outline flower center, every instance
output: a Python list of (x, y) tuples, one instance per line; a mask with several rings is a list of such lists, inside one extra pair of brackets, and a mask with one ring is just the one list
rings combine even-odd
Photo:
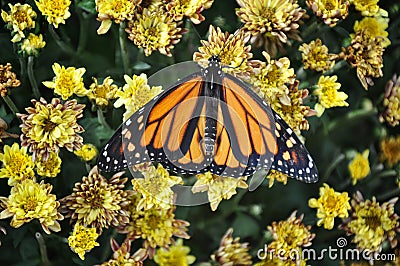
[(20, 172), (21, 166), (23, 166), (25, 163), (24, 157), (18, 154), (16, 154), (9, 159), (11, 160), (7, 162), (7, 164), (15, 173)]
[(104, 199), (103, 194), (99, 191), (92, 191), (91, 195), (88, 197), (88, 201), (89, 201), (91, 206), (94, 208), (103, 208), (103, 203)]
[(158, 229), (160, 227), (159, 224), (160, 217), (159, 216), (154, 214), (150, 214), (147, 218), (147, 222), (148, 226), (152, 229)]
[(6, 73), (8, 72), (2, 69), (0, 69), (0, 84), (4, 84), (6, 83), (8, 79), (7, 80), (7, 76)]
[(373, 216), (369, 216), (365, 217), (366, 224), (372, 229), (374, 230), (380, 226), (381, 224), (379, 217), (376, 215), (371, 215)]
[(98, 86), (97, 88), (96, 86), (95, 93), (98, 98), (102, 98), (106, 99), (107, 98), (107, 94), (108, 92), (105, 86)]
[(393, 155), (394, 156), (398, 154), (400, 154), (400, 145), (391, 145), (389, 148), (389, 153)]
[(264, 9), (260, 15), (264, 18), (270, 20), (272, 20), (275, 16), (275, 8), (268, 7)]
[(44, 130), (46, 132), (50, 132), (54, 130), (54, 127), (55, 129), (58, 125), (59, 124), (55, 123), (48, 119), (48, 120), (45, 121)]
[(36, 198), (31, 196), (27, 198), (25, 203), (23, 207), (23, 208), (26, 212), (33, 211), (35, 210), (38, 204), (37, 200)]
[(323, 1), (326, 3), (324, 3), (326, 11), (327, 10), (332, 10), (336, 8), (335, 1), (329, 0)]
[(326, 202), (326, 209), (330, 211), (331, 212), (336, 209), (337, 202), (340, 200), (334, 197), (329, 197)]
[(145, 36), (148, 36), (148, 42), (152, 42), (156, 43), (158, 41), (159, 37), (159, 31), (157, 27), (154, 27), (146, 29), (145, 34)]
[(26, 12), (21, 11), (17, 11), (15, 14), (14, 12), (13, 19), (19, 23), (21, 23), (27, 21), (28, 21), (28, 17), (26, 13)]

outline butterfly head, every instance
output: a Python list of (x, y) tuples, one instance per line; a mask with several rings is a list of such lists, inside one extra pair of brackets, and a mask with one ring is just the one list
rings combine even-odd
[(206, 80), (215, 80), (210, 76), (218, 77), (222, 77), (222, 71), (220, 63), (221, 61), (218, 55), (212, 55), (208, 60), (208, 64), (206, 68), (204, 69), (202, 69), (203, 76), (207, 77), (206, 78)]

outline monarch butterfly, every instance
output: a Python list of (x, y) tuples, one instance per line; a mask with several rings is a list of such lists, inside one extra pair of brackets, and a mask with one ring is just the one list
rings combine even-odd
[(99, 155), (98, 166), (101, 171), (117, 171), (144, 162), (159, 162), (166, 168), (177, 173), (188, 174), (197, 174), (209, 171), (217, 175), (235, 177), (251, 175), (261, 168), (274, 169), (304, 182), (316, 182), (318, 178), (317, 168), (310, 155), (294, 132), (280, 116), (245, 83), (230, 74), (222, 72), (219, 56), (212, 56), (208, 61), (208, 66), (174, 84), (150, 101), (125, 121), (115, 133)]

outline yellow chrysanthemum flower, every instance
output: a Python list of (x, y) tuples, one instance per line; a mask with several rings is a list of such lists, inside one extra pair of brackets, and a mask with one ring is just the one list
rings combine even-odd
[(0, 168), (0, 178), (8, 178), (8, 185), (12, 186), (26, 179), (33, 179), (35, 175), (34, 170), (34, 164), (31, 156), (27, 154), (27, 147), (23, 147), (19, 148), (19, 143), (14, 143), (11, 147), (7, 145), (4, 146), (4, 153), (0, 153), (0, 160), (3, 164), (2, 168)]
[(38, 219), (44, 231), (48, 234), (50, 234), (50, 230), (58, 233), (61, 229), (60, 224), (56, 221), (64, 218), (57, 210), (60, 204), (56, 199), (56, 195), (50, 194), (52, 187), (50, 184), (46, 184), (42, 181), (39, 185), (35, 180), (30, 179), (26, 179), (11, 188), (10, 194), (8, 198), (0, 197), (0, 201), (6, 208), (0, 214), (0, 219), (4, 219), (9, 217), (13, 217), (10, 225), (13, 227), (18, 228), (24, 224), (29, 222), (34, 219)]
[(110, 100), (115, 99), (116, 97), (116, 93), (119, 87), (115, 84), (111, 84), (115, 81), (109, 77), (107, 77), (103, 80), (102, 84), (99, 84), (97, 79), (93, 77), (93, 82), (90, 86), (90, 89), (88, 90), (87, 97), (91, 100), (95, 101), (95, 104), (100, 107), (104, 107), (108, 106)]
[(35, 161), (37, 174), (43, 177), (56, 177), (61, 170), (61, 165), (62, 161), (60, 157), (54, 152), (50, 152), (49, 159), (48, 157), (47, 161), (40, 157)]
[(68, 101), (63, 104), (62, 105), (60, 99), (56, 98), (52, 99), (51, 103), (47, 103), (42, 97), (40, 101), (32, 100), (34, 108), (30, 107), (26, 108), (27, 114), (17, 114), (23, 123), (20, 125), (22, 133), (21, 138), (22, 146), (29, 146), (29, 151), (33, 152), (33, 158), (35, 161), (37, 156), (42, 156), (46, 161), (51, 151), (58, 153), (60, 147), (64, 147), (71, 152), (75, 149), (79, 149), (82, 144), (83, 138), (77, 134), (84, 131), (83, 127), (77, 123), (77, 119), (83, 116), (82, 115), (84, 105), (78, 104), (76, 100)]
[(396, 74), (394, 74), (391, 80), (386, 83), (385, 93), (383, 103), (384, 108), (385, 108), (383, 112), (380, 116), (380, 121), (382, 122), (386, 121), (390, 126), (394, 127), (400, 124), (400, 75), (398, 78)]
[(245, 36), (243, 31), (241, 31), (237, 34), (230, 34), (227, 32), (223, 33), (219, 27), (216, 28), (210, 24), (209, 31), (208, 41), (201, 40), (202, 46), (198, 50), (200, 51), (193, 54), (193, 61), (198, 62), (204, 67), (207, 67), (208, 61), (212, 56), (219, 55), (219, 59), (221, 60), (221, 65), (230, 67), (223, 68), (223, 71), (232, 74), (249, 74), (253, 72), (252, 61), (248, 60), (253, 57), (251, 53), (250, 54), (251, 45), (245, 46)]
[(346, 0), (307, 0), (306, 2), (308, 7), (313, 11), (315, 15), (323, 19), (324, 23), (332, 27), (336, 26), (336, 23), (341, 19), (345, 19), (348, 14), (348, 10), (349, 2)]
[(349, 235), (354, 235), (352, 242), (356, 243), (357, 247), (363, 250), (367, 250), (372, 253), (381, 251), (382, 245), (388, 239), (393, 249), (397, 244), (396, 236), (399, 229), (399, 216), (395, 213), (394, 206), (398, 198), (395, 198), (382, 204), (376, 201), (375, 197), (370, 200), (365, 200), (360, 192), (357, 192), (354, 196), (351, 203), (352, 209), (352, 215), (350, 219), (344, 222), (343, 227)]
[(328, 47), (322, 44), (322, 42), (320, 39), (312, 40), (309, 44), (304, 43), (299, 47), (299, 51), (302, 52), (302, 58), (304, 69), (312, 69), (312, 70), (324, 72), (328, 70), (332, 69), (335, 64), (334, 57), (336, 56), (333, 54), (329, 54)]
[(107, 33), (111, 26), (113, 20), (117, 23), (126, 20), (130, 20), (134, 14), (136, 7), (140, 4), (142, 0), (96, 0), (96, 10), (98, 14), (97, 20), (101, 21), (101, 24), (97, 31), (98, 34), (103, 34)]
[(240, 8), (235, 11), (237, 15), (244, 24), (243, 29), (252, 35), (251, 42), (256, 42), (256, 45), (260, 45), (263, 43), (267, 52), (273, 56), (277, 53), (278, 49), (281, 49), (283, 43), (287, 43), (290, 39), (301, 40), (298, 29), (300, 20), (306, 12), (298, 4), (297, 0), (259, 0), (249, 1), (237, 0)]
[(343, 106), (348, 106), (348, 103), (345, 101), (348, 97), (346, 93), (339, 91), (341, 84), (337, 82), (337, 76), (335, 75), (333, 76), (321, 76), (318, 82), (317, 89), (313, 93), (318, 96), (319, 99), (315, 106), (315, 110), (317, 111), (317, 116), (321, 116), (325, 110), (325, 109), (334, 107)]
[(347, 192), (340, 193), (331, 188), (327, 184), (323, 184), (323, 187), (320, 187), (319, 195), (321, 196), (318, 199), (312, 198), (309, 200), (308, 205), (312, 208), (317, 208), (317, 218), (319, 219), (317, 223), (318, 226), (324, 225), (324, 228), (330, 230), (334, 227), (334, 218), (338, 217), (341, 218), (348, 218), (348, 210), (352, 209), (350, 208), (350, 199)]
[(80, 259), (82, 260), (86, 259), (84, 257), (85, 253), (91, 250), (95, 247), (101, 245), (96, 241), (99, 235), (96, 232), (96, 228), (88, 228), (79, 224), (80, 223), (76, 223), (73, 230), (72, 234), (68, 237), (68, 243), (72, 250), (79, 255)]
[[(268, 230), (270, 231), (273, 237), (273, 241), (268, 245), (268, 249), (271, 250), (279, 251), (279, 258), (285, 260), (291, 260), (291, 254), (293, 257), (293, 252), (296, 252), (296, 254), (301, 254), (302, 247), (306, 247), (311, 245), (312, 239), (316, 236), (310, 232), (311, 226), (306, 226), (302, 223), (303, 215), (298, 218), (296, 216), (296, 212), (293, 212), (287, 220), (278, 222), (273, 222), (271, 226), (268, 226)], [(299, 260), (302, 258), (296, 258)]]
[(380, 14), (387, 17), (387, 12), (379, 7), (378, 4), (379, 0), (350, 0), (350, 1), (354, 6), (356, 10), (361, 12), (363, 16), (375, 16)]
[(55, 74), (53, 81), (46, 81), (42, 82), (45, 86), (49, 88), (54, 89), (54, 93), (61, 96), (63, 100), (66, 100), (74, 94), (81, 97), (86, 95), (87, 91), (84, 86), (82, 75), (86, 72), (85, 68), (80, 68), (76, 69), (75, 67), (70, 67), (66, 68), (62, 66), (55, 62), (52, 67)]
[(193, 23), (198, 24), (206, 19), (201, 14), (202, 11), (211, 7), (214, 0), (169, 0), (167, 2), (166, 9), (171, 16), (172, 16), (175, 21), (179, 21), (183, 20), (183, 17), (188, 17)]
[(268, 180), (269, 178), (269, 188), (271, 188), (274, 184), (275, 180), (284, 184), (285, 186), (287, 183), (288, 179), (288, 175), (285, 174), (281, 172), (271, 169), (266, 177)]
[(9, 3), (10, 10), (8, 13), (2, 9), (1, 16), (2, 18), (7, 25), (7, 26), (12, 32), (13, 37), (11, 41), (15, 43), (20, 41), (25, 37), (24, 30), (29, 29), (35, 28), (35, 22), (34, 20), (37, 16), (35, 12), (30, 5), (17, 3), (13, 5)]
[(298, 87), (300, 83), (297, 79), (294, 83), (288, 86), (288, 94), (284, 97), (280, 98), (286, 100), (286, 96), (289, 100), (289, 103), (285, 103), (280, 100), (271, 103), (272, 108), (280, 115), (295, 132), (299, 135), (301, 134), (300, 130), (309, 130), (309, 124), (305, 117), (315, 115), (316, 111), (311, 110), (309, 106), (303, 104), (303, 100), (308, 96), (308, 89), (299, 89)]
[(175, 44), (179, 42), (184, 32), (167, 12), (163, 10), (150, 11), (149, 9), (144, 9), (141, 14), (137, 14), (135, 19), (131, 21), (126, 29), (129, 35), (129, 39), (140, 48), (143, 48), (146, 56), (150, 56), (153, 51), (157, 50), (162, 54), (169, 56), (172, 56), (171, 51)]
[(233, 238), (232, 234), (234, 229), (229, 228), (220, 241), (220, 245), (217, 251), (213, 254), (211, 256), (212, 261), (218, 262), (218, 265), (238, 265), (247, 266), (252, 265), (251, 255), (249, 253), (249, 243), (240, 243), (240, 237)]
[(183, 246), (183, 242), (182, 239), (178, 239), (174, 244), (167, 249), (163, 248), (157, 249), (156, 254), (155, 252), (154, 260), (158, 265), (163, 266), (168, 266), (172, 265), (179, 266), (186, 266), (194, 263), (194, 262), (196, 258), (192, 255), (188, 255), (190, 252), (190, 248), (187, 246)]
[(156, 208), (169, 209), (174, 203), (174, 193), (171, 188), (173, 186), (179, 184), (183, 184), (182, 178), (178, 176), (170, 176), (167, 170), (163, 168), (160, 163), (156, 169), (154, 166), (148, 167), (150, 168), (142, 173), (145, 178), (133, 178), (131, 182), (135, 191), (139, 192), (142, 196), (141, 200), (137, 203), (137, 208), (146, 210), (152, 208)]
[(124, 121), (129, 118), (132, 114), (138, 110), (149, 101), (154, 97), (159, 94), (162, 90), (162, 86), (156, 86), (150, 87), (147, 83), (147, 75), (143, 73), (138, 76), (133, 74), (132, 78), (127, 75), (123, 75), (126, 83), (123, 87), (122, 90), (118, 90), (115, 95), (118, 98), (114, 104), (114, 107), (118, 108), (123, 105), (125, 106), (126, 110), (123, 117)]
[(355, 185), (356, 184), (358, 180), (364, 179), (370, 172), (370, 167), (368, 159), (369, 154), (369, 150), (367, 148), (362, 154), (358, 153), (355, 156), (348, 166), (353, 185)]
[(351, 35), (351, 44), (346, 48), (342, 48), (342, 55), (344, 59), (350, 63), (352, 67), (356, 68), (357, 76), (363, 86), (367, 91), (369, 84), (371, 87), (374, 83), (372, 77), (383, 77), (383, 72), (382, 70), (383, 66), (384, 38), (371, 38), (370, 34), (366, 30), (358, 31)]
[(381, 149), (380, 159), (388, 164), (389, 168), (399, 163), (400, 161), (400, 135), (396, 135), (398, 136), (392, 136), (384, 139), (380, 141), (380, 151)]
[(205, 172), (207, 173), (197, 175), (197, 179), (198, 179), (191, 189), (193, 193), (203, 192), (207, 191), (210, 204), (212, 211), (216, 210), (220, 202), (224, 199), (228, 200), (237, 193), (235, 188), (240, 188), (247, 189), (248, 186), (246, 182), (247, 177), (236, 178), (228, 177), (224, 177), (215, 175), (210, 172)]
[(89, 144), (84, 144), (81, 148), (73, 152), (76, 155), (84, 161), (88, 162), (92, 160), (97, 156), (98, 152), (97, 148), (92, 144), (88, 143)]
[(102, 232), (103, 228), (122, 226), (129, 222), (129, 213), (122, 208), (130, 203), (128, 198), (132, 191), (123, 190), (128, 178), (121, 178), (124, 172), (116, 173), (108, 180), (98, 173), (97, 167), (93, 167), (88, 176), (84, 176), (81, 182), (76, 182), (73, 193), (60, 200), (61, 204), (60, 210), (65, 213), (67, 218), (71, 216), (71, 220), (88, 227), (92, 227), (96, 228), (99, 234)]
[(35, 0), (35, 2), (39, 10), (41, 11), (42, 15), (47, 17), (47, 20), (49, 24), (53, 24), (54, 28), (58, 28), (59, 24), (65, 24), (65, 20), (69, 18), (72, 15), (69, 11), (69, 6), (71, 5), (71, 1), (69, 0)]
[(17, 87), (20, 86), (21, 82), (16, 78), (16, 74), (12, 71), (12, 66), (9, 62), (5, 65), (0, 65), (0, 94), (3, 98), (4, 97), (9, 93), (8, 89), (13, 87)]
[(354, 25), (354, 32), (358, 32), (363, 31), (367, 34), (372, 38), (381, 38), (383, 39), (382, 43), (382, 47), (386, 47), (390, 45), (391, 42), (388, 38), (388, 33), (386, 30), (388, 27), (389, 18), (379, 17), (381, 16), (376, 16), (374, 17), (366, 17), (364, 18), (360, 21), (356, 21)]
[(190, 237), (187, 233), (187, 227), (189, 226), (189, 222), (183, 220), (175, 219), (175, 215), (174, 212), (176, 207), (173, 205), (170, 209), (153, 208), (145, 210), (137, 210), (137, 204), (141, 198), (141, 194), (136, 194), (130, 197), (131, 203), (126, 208), (130, 213), (130, 220), (129, 224), (120, 227), (120, 232), (127, 234), (127, 238), (132, 239), (136, 239), (140, 238), (144, 240), (143, 246), (148, 252), (150, 258), (154, 256), (154, 253), (157, 247), (163, 247), (167, 248), (174, 242), (173, 237), (174, 236), (181, 238), (189, 239)]
[(38, 56), (36, 55), (40, 52), (38, 51), (43, 48), (46, 44), (45, 40), (44, 42), (42, 34), (37, 35), (30, 33), (28, 37), (22, 42), (21, 49), (24, 55), (29, 56)]
[(117, 243), (115, 239), (111, 238), (111, 247), (114, 252), (111, 259), (101, 264), (100, 266), (117, 266), (121, 265), (126, 266), (142, 266), (144, 261), (148, 255), (146, 250), (142, 248), (138, 250), (133, 254), (131, 254), (131, 240), (127, 239), (123, 242), (121, 246)]
[(267, 62), (261, 64), (257, 70), (255, 75), (251, 77), (251, 84), (253, 84), (255, 88), (259, 89), (259, 94), (264, 98), (272, 105), (276, 102), (280, 102), (287, 105), (290, 105), (290, 100), (288, 96), (289, 90), (286, 84), (293, 84), (295, 81), (295, 76), (294, 69), (290, 67), (290, 62), (289, 58), (285, 57), (281, 58), (277, 60), (271, 59), (269, 53), (263, 52), (263, 56), (266, 58)]

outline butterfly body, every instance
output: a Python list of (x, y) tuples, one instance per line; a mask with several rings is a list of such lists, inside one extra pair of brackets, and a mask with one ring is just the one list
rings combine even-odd
[(259, 169), (275, 169), (305, 182), (315, 182), (317, 178), (317, 170), (310, 155), (290, 127), (245, 83), (231, 75), (223, 72), (218, 57), (214, 56), (209, 59), (208, 66), (176, 83), (154, 98), (134, 114), (119, 128), (100, 154), (98, 165), (101, 170), (115, 171), (144, 162), (159, 162), (166, 168), (177, 173), (188, 174), (204, 173), (209, 171), (217, 175), (235, 177), (251, 175)]

